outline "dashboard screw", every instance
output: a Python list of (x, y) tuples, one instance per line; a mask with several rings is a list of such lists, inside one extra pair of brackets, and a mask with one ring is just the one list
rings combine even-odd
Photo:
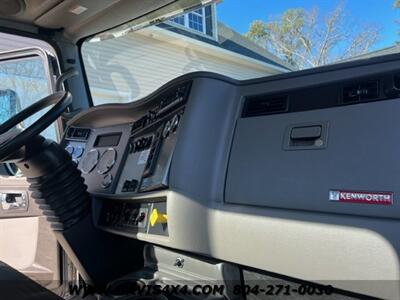
[(324, 143), (322, 139), (317, 139), (315, 142), (315, 146), (319, 147), (323, 146)]
[(174, 265), (175, 266), (177, 266), (179, 268), (183, 268), (184, 264), (184, 259), (179, 257), (177, 258), (176, 259)]

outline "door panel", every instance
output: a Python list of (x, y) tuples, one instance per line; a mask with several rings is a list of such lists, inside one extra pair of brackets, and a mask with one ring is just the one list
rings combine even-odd
[[(0, 260), (8, 264), (49, 289), (56, 289), (60, 284), (60, 249), (57, 241), (45, 217), (31, 196), (28, 189), (29, 185), (25, 178), (17, 176), (11, 176), (10, 169), (3, 165), (0, 169)], [(17, 113), (54, 91), (54, 74), (59, 72), (54, 72), (50, 57), (47, 52), (39, 48), (28, 48), (24, 49), (0, 53), (0, 124), (4, 122)], [(42, 135), (55, 141), (59, 135), (55, 123), (42, 133)], [(22, 131), (44, 114), (45, 110), (29, 118), (17, 126)]]
[(23, 218), (5, 218), (0, 220), (0, 260), (5, 261), (7, 260), (7, 263), (20, 270), (27, 268), (33, 265), (35, 258), (38, 239), (38, 225), (39, 217), (25, 217)]
[(25, 178), (19, 178), (8, 176), (0, 176), (0, 194), (5, 193), (26, 193), (27, 209), (23, 209), (5, 210), (3, 205), (0, 205), (0, 260), (8, 264), (43, 285), (49, 288), (56, 288), (60, 283), (60, 278), (59, 253), (58, 244), (52, 231), (46, 219), (42, 214), (38, 206), (30, 196), (28, 189), (28, 184)]

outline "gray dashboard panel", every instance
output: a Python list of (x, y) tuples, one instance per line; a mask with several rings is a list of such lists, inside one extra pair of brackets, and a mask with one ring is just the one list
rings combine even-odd
[[(226, 199), (227, 203), (306, 210), (397, 218), (400, 218), (400, 187), (398, 183), (400, 178), (400, 161), (398, 157), (400, 150), (400, 132), (394, 128), (400, 128), (400, 120), (397, 113), (400, 109), (399, 99), (303, 112), (239, 119), (233, 144), (226, 186)], [(300, 147), (285, 148), (288, 127), (301, 126), (306, 122), (318, 124), (328, 123), (326, 146), (322, 149), (304, 149)], [(385, 192), (394, 192), (394, 205), (369, 205), (357, 203), (339, 203), (328, 199), (330, 190)]]
[(225, 175), (234, 128), (235, 121), (239, 110), (239, 103), (240, 97), (237, 87), (224, 81), (208, 78), (199, 78), (194, 81), (188, 105), (183, 120), (182, 126), (178, 134), (178, 139), (171, 165), (170, 178), (170, 187), (196, 199), (204, 205), (212, 206), (214, 202), (223, 202), (223, 188), (225, 181)]
[[(132, 202), (158, 195), (166, 197), (168, 218), (168, 238), (140, 233), (132, 235), (114, 230), (113, 233), (129, 236), (151, 243), (302, 279), (333, 284), (339, 288), (382, 297), (395, 299), (399, 297), (400, 263), (399, 259), (400, 247), (398, 236), (398, 189), (396, 185), (399, 167), (396, 157), (399, 137), (396, 128), (398, 124), (395, 112), (399, 110), (398, 100), (393, 100), (319, 110), (245, 119), (239, 118), (244, 97), (334, 82), (344, 79), (358, 78), (398, 69), (398, 63), (394, 59), (362, 65), (331, 66), (316, 72), (307, 71), (250, 81), (238, 82), (209, 74), (189, 74), (168, 84), (175, 85), (184, 78), (193, 80), (192, 89), (178, 135), (169, 173), (169, 189), (136, 195), (101, 195), (103, 201), (117, 199)], [(97, 128), (135, 121), (146, 109), (146, 101), (156, 101), (157, 93), (142, 101), (125, 105), (111, 105), (93, 108), (72, 120), (71, 125)], [(283, 143), (286, 127), (306, 122), (327, 122), (327, 147), (322, 150), (283, 151)], [(395, 194), (394, 205), (386, 207), (343, 203), (335, 209), (328, 201), (327, 188), (369, 189), (392, 190)], [(309, 198), (303, 196), (310, 190), (316, 194)], [(382, 279), (395, 285), (386, 288)], [(376, 176), (364, 174), (364, 170), (375, 172)], [(369, 147), (371, 152), (361, 151), (359, 147)], [(261, 185), (253, 184), (250, 179), (259, 180)], [(268, 195), (279, 195), (280, 190), (284, 196), (273, 198)], [(275, 184), (266, 185), (267, 178)], [(338, 169), (348, 164), (352, 168)], [(371, 137), (380, 143), (372, 144)], [(349, 179), (344, 182), (344, 175), (349, 175)], [(324, 169), (334, 169), (325, 174)], [(343, 147), (342, 142), (350, 143)]]

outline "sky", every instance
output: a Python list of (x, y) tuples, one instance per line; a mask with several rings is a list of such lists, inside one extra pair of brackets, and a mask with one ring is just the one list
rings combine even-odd
[[(340, 0), (241, 0), (223, 0), (217, 7), (217, 19), (241, 34), (247, 32), (250, 23), (254, 20), (260, 20), (267, 21), (279, 15), (289, 8), (302, 8), (309, 9), (317, 6), (322, 17), (336, 6)], [(350, 22), (360, 26), (363, 24), (372, 24), (380, 27), (380, 38), (374, 48), (375, 50), (389, 46), (400, 40), (400, 23), (396, 25), (396, 20), (400, 20), (400, 8), (396, 9), (393, 6), (394, 0), (344, 0), (345, 10)]]

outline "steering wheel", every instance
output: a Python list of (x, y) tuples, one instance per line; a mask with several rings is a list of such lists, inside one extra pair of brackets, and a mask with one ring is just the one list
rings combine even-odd
[[(60, 117), (72, 101), (72, 95), (68, 92), (60, 91), (45, 97), (26, 108), (18, 113), (2, 124), (0, 126), (0, 163), (6, 162), (14, 152), (18, 151), (21, 147), (27, 144), (31, 141)], [(50, 106), (53, 105), (53, 107), (37, 120), (23, 131), (13, 130), (18, 124), (40, 111)]]

